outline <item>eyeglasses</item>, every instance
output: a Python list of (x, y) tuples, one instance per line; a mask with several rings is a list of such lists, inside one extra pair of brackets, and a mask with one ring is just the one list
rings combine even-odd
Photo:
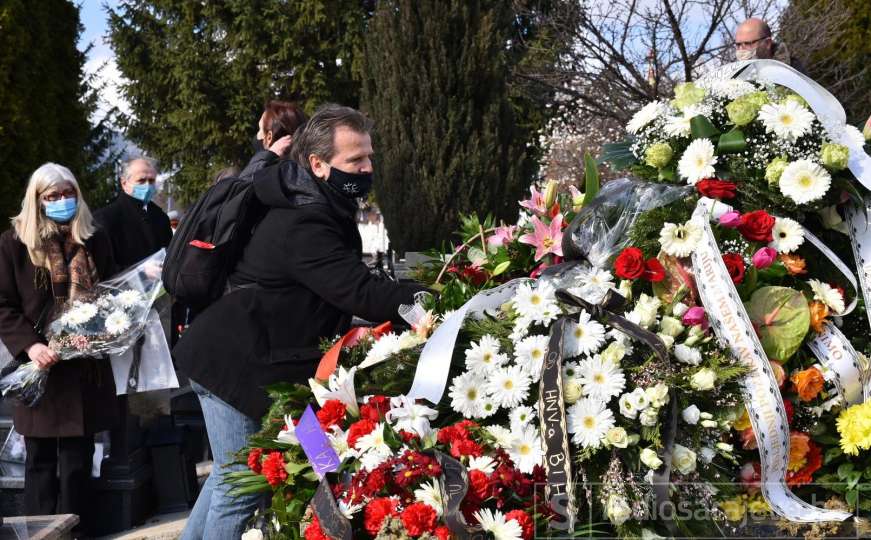
[(752, 41), (736, 42), (735, 45), (737, 49), (741, 49), (748, 48), (762, 41), (770, 38), (770, 36), (764, 36)]
[(52, 191), (54, 192), (45, 193), (41, 196), (42, 200), (48, 202), (55, 202), (61, 200), (62, 198), (65, 199), (75, 198), (77, 196), (77, 192), (73, 189), (69, 189), (62, 192)]

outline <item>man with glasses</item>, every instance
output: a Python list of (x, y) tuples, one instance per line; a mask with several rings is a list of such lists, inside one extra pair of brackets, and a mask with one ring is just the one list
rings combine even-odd
[(758, 59), (774, 59), (790, 65), (797, 70), (804, 73), (804, 68), (800, 61), (791, 55), (785, 44), (774, 41), (770, 27), (763, 19), (751, 18), (738, 25), (735, 36), (735, 45), (736, 59), (740, 61)]

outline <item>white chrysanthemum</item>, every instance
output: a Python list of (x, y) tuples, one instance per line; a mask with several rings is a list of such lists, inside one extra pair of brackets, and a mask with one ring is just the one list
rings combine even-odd
[(487, 456), (475, 457), (473, 456), (469, 458), (468, 470), (478, 470), (489, 475), (496, 471), (496, 462), (491, 458)]
[(831, 175), (822, 167), (813, 161), (805, 159), (800, 159), (788, 164), (780, 177), (779, 186), (781, 193), (791, 199), (797, 204), (805, 204), (822, 198), (828, 191), (831, 185)]
[(713, 144), (707, 138), (700, 138), (691, 142), (682, 155), (678, 163), (678, 171), (681, 177), (685, 178), (690, 185), (694, 185), (699, 181), (706, 178), (710, 178), (715, 176), (715, 166), (718, 161)]
[(509, 417), (511, 429), (516, 431), (531, 423), (536, 418), (535, 411), (531, 406), (520, 406), (515, 408), (510, 412)]
[(683, 110), (682, 114), (679, 114), (667, 117), (664, 127), (664, 131), (671, 137), (689, 137), (691, 134), (691, 119), (697, 116), (711, 117), (713, 112), (712, 107), (700, 103), (688, 107)]
[(697, 224), (691, 220), (681, 224), (665, 223), (660, 232), (660, 236), (659, 240), (662, 249), (666, 254), (677, 257), (687, 257), (694, 251), (703, 237), (702, 228)]
[(530, 376), (535, 384), (539, 381), (544, 360), (547, 352), (548, 340), (548, 336), (542, 335), (533, 335), (525, 338), (516, 343), (514, 352), (516, 365), (522, 367)]
[(674, 354), (677, 360), (684, 363), (695, 366), (700, 364), (702, 359), (701, 353), (698, 349), (682, 344), (677, 344), (674, 349)]
[(113, 298), (116, 304), (123, 308), (130, 308), (138, 304), (143, 301), (143, 295), (138, 291), (130, 289), (119, 293)]
[(372, 432), (359, 438), (356, 442), (355, 447), (361, 454), (360, 460), (365, 470), (370, 471), (376, 468), (392, 456), (392, 452), (384, 437), (384, 423), (378, 423)]
[(760, 110), (758, 116), (767, 131), (783, 139), (793, 141), (806, 133), (810, 130), (815, 117), (812, 112), (794, 100), (787, 100), (780, 103), (763, 105)]
[(634, 114), (628, 123), (626, 128), (629, 133), (635, 134), (639, 131), (664, 114), (667, 109), (667, 105), (660, 101), (654, 101), (644, 106)]
[(345, 518), (351, 520), (356, 513), (363, 509), (363, 504), (351, 504), (341, 499), (337, 501), (340, 512), (344, 515)]
[(594, 267), (583, 271), (579, 274), (578, 279), (579, 286), (569, 289), (569, 292), (591, 303), (598, 304), (602, 303), (609, 290), (615, 289), (615, 284), (611, 272)]
[(65, 318), (70, 324), (77, 325), (81, 325), (87, 323), (97, 315), (98, 309), (95, 305), (88, 303), (80, 303), (68, 312)]
[(509, 366), (496, 369), (489, 374), (489, 378), (484, 386), (488, 395), (493, 402), (500, 407), (510, 408), (518, 405), (527, 399), (531, 381), (530, 376), (519, 366)]
[(115, 335), (119, 334), (127, 330), (130, 326), (130, 318), (121, 310), (115, 310), (106, 317), (105, 324), (106, 331), (110, 334)]
[(541, 464), (544, 455), (542, 447), (542, 442), (538, 430), (535, 426), (526, 426), (518, 431), (513, 443), (507, 450), (509, 456), (515, 465), (522, 473), (531, 474), (535, 466)]
[(789, 218), (777, 217), (772, 230), (773, 241), (768, 244), (780, 253), (790, 253), (796, 250), (804, 241), (803, 229), (799, 223)]
[(573, 434), (572, 441), (584, 448), (599, 448), (606, 434), (614, 425), (614, 419), (613, 414), (602, 401), (587, 397), (579, 400), (567, 410), (568, 431)]
[(580, 313), (578, 323), (574, 325), (570, 325), (569, 330), (565, 335), (565, 353), (567, 357), (573, 357), (583, 354), (589, 355), (594, 354), (600, 349), (605, 342), (605, 328), (598, 321), (592, 320), (590, 314), (583, 310)]
[(515, 434), (509, 429), (499, 425), (492, 425), (485, 428), (489, 434), (493, 437), (497, 446), (504, 449), (509, 448), (513, 443), (515, 436)]
[(436, 479), (431, 480), (431, 481), (423, 483), (419, 488), (414, 490), (414, 494), (416, 501), (423, 503), (433, 508), (438, 516), (441, 516), (443, 512), (443, 501), (441, 495), (441, 490)]
[(522, 540), (522, 527), (515, 519), (506, 520), (505, 515), (499, 511), (484, 508), (474, 513), (474, 516), (478, 521), (483, 530), (491, 534), (495, 540)]
[(512, 301), (514, 308), (521, 317), (535, 323), (542, 324), (547, 324), (556, 318), (559, 314), (559, 307), (556, 301), (554, 287), (548, 283), (539, 281), (536, 287), (534, 287), (528, 283), (524, 283), (519, 286), (515, 295)]
[(392, 355), (398, 353), (402, 348), (400, 338), (397, 334), (391, 332), (381, 336), (378, 340), (374, 342), (360, 366), (362, 369), (382, 362), (386, 360)]
[(839, 291), (828, 284), (815, 279), (811, 279), (807, 281), (814, 295), (814, 299), (823, 303), (831, 309), (836, 314), (841, 314), (845, 309), (845, 304), (844, 299)]
[(477, 342), (471, 343), (471, 348), (465, 351), (466, 366), (472, 372), (484, 376), (505, 363), (508, 359), (506, 355), (500, 353), (500, 345), (498, 339), (490, 335), (485, 335)]
[(580, 375), (579, 380), (583, 386), (585, 395), (607, 403), (611, 398), (619, 395), (625, 387), (625, 378), (621, 368), (609, 361), (604, 361), (599, 355), (585, 359), (580, 364)]
[(470, 372), (467, 372), (454, 377), (449, 391), (449, 395), (452, 409), (459, 413), (466, 418), (479, 416), (482, 408), (485, 395), (482, 386), (481, 378)]

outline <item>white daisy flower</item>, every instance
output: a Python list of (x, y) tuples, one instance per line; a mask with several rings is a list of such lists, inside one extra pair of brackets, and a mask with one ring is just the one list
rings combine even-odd
[(573, 434), (572, 441), (583, 448), (599, 448), (609, 429), (615, 426), (613, 414), (602, 401), (587, 397), (579, 400), (568, 409), (568, 431)]
[(425, 437), (431, 433), (430, 421), (436, 419), (438, 415), (437, 411), (406, 396), (391, 397), (391, 409), (385, 414), (388, 421), (395, 422), (394, 426), (396, 430), (404, 430), (411, 433), (417, 433), (421, 438)]
[(472, 372), (481, 375), (486, 375), (505, 363), (508, 359), (506, 355), (500, 353), (500, 345), (498, 339), (490, 335), (485, 335), (477, 342), (471, 343), (471, 348), (465, 351), (466, 366)]
[(516, 364), (524, 369), (532, 378), (532, 382), (536, 383), (539, 381), (544, 360), (546, 355), (549, 338), (544, 335), (533, 335), (525, 338), (516, 343), (514, 352)]
[(562, 376), (564, 381), (572, 379), (577, 379), (580, 375), (580, 367), (578, 362), (569, 361), (564, 363), (562, 367)]
[(843, 297), (839, 291), (828, 284), (815, 279), (809, 279), (808, 283), (814, 295), (814, 299), (823, 303), (827, 306), (837, 315), (842, 313), (845, 309), (845, 302)]
[(526, 426), (520, 430), (517, 430), (517, 434), (512, 445), (507, 450), (509, 456), (515, 465), (522, 473), (531, 474), (535, 466), (541, 464), (544, 456), (541, 439), (538, 430), (535, 426)]
[(772, 230), (773, 241), (769, 243), (769, 247), (773, 248), (780, 253), (790, 253), (796, 250), (804, 241), (803, 229), (799, 223), (789, 218), (777, 217)]
[(584, 299), (591, 303), (598, 304), (602, 303), (609, 290), (615, 289), (615, 284), (611, 272), (594, 267), (581, 272), (578, 277), (579, 286), (569, 289), (569, 292)]
[(499, 409), (498, 405), (491, 399), (485, 395), (482, 399), (481, 406), (477, 418), (481, 419), (489, 417), (496, 413)]
[(569, 331), (565, 336), (565, 345), (566, 357), (573, 357), (583, 354), (589, 355), (594, 354), (600, 349), (605, 342), (605, 328), (598, 321), (592, 320), (590, 314), (583, 310), (581, 310), (577, 324), (569, 327)]
[(515, 295), (512, 301), (514, 308), (520, 316), (528, 320), (532, 323), (547, 324), (556, 318), (559, 314), (559, 307), (556, 301), (554, 287), (548, 283), (539, 281), (536, 288), (528, 283), (524, 283), (519, 286)]
[(659, 239), (662, 250), (667, 254), (676, 257), (687, 257), (694, 251), (703, 236), (701, 227), (691, 220), (682, 224), (666, 223), (661, 230)]
[(117, 335), (127, 330), (130, 326), (130, 318), (121, 310), (115, 310), (108, 315), (105, 320), (105, 327), (107, 332), (113, 335)]
[(768, 132), (773, 133), (780, 138), (793, 141), (809, 131), (815, 117), (813, 113), (803, 106), (793, 100), (787, 100), (780, 103), (763, 105), (760, 110), (758, 116)]
[(681, 114), (667, 117), (665, 124), (663, 128), (666, 134), (671, 137), (689, 137), (691, 134), (691, 126), (690, 121), (692, 117), (686, 114)]
[(435, 510), (437, 516), (441, 516), (443, 512), (443, 501), (441, 495), (441, 490), (436, 479), (434, 479), (429, 482), (422, 483), (419, 488), (414, 490), (414, 494), (416, 501), (421, 502), (428, 505)]
[(130, 289), (118, 293), (114, 298), (114, 302), (122, 308), (130, 308), (140, 303), (144, 299), (141, 293), (135, 290)]
[(822, 198), (828, 191), (831, 185), (831, 175), (822, 167), (813, 161), (805, 159), (800, 159), (788, 164), (780, 177), (779, 186), (781, 193), (791, 199), (797, 204), (805, 204)]
[(495, 540), (522, 540), (522, 527), (515, 519), (506, 520), (505, 515), (499, 511), (484, 508), (474, 513), (474, 516), (478, 521), (483, 530), (491, 534)]
[(530, 376), (519, 366), (509, 366), (496, 369), (489, 374), (489, 378), (484, 386), (487, 393), (495, 404), (500, 407), (510, 408), (518, 405), (527, 399), (531, 380)]
[(473, 456), (469, 458), (468, 469), (470, 470), (478, 470), (489, 475), (496, 471), (496, 462), (491, 458), (487, 456), (475, 457)]
[(337, 502), (340, 511), (346, 519), (353, 519), (353, 516), (357, 513), (363, 508), (363, 504), (350, 504), (342, 500), (338, 500)]
[(660, 101), (654, 101), (646, 105), (636, 112), (627, 124), (627, 131), (635, 135), (639, 131), (664, 114), (668, 108), (666, 104)]
[(98, 309), (95, 305), (88, 303), (77, 303), (73, 309), (69, 311), (65, 317), (71, 325), (81, 325), (87, 323), (97, 315)]
[(526, 406), (518, 406), (511, 411), (509, 415), (511, 429), (516, 431), (529, 424), (536, 419), (535, 411), (532, 407)]
[(402, 348), (400, 338), (397, 334), (391, 332), (381, 336), (378, 340), (373, 343), (364, 360), (359, 367), (362, 369), (385, 361), (392, 355), (398, 353)]
[(370, 471), (376, 468), (392, 456), (392, 452), (385, 439), (384, 434), (384, 424), (379, 422), (372, 432), (359, 438), (354, 447), (361, 452), (360, 460), (365, 470)]
[(511, 430), (499, 425), (493, 425), (485, 428), (489, 434), (493, 437), (497, 446), (504, 449), (511, 447), (515, 438), (515, 434)]
[(583, 386), (585, 395), (607, 403), (611, 398), (619, 395), (625, 387), (625, 378), (621, 369), (610, 361), (604, 361), (599, 355), (585, 359), (580, 364), (580, 375), (579, 380)]
[(681, 157), (678, 163), (678, 171), (681, 177), (685, 178), (690, 185), (694, 185), (699, 181), (706, 178), (710, 178), (715, 176), (715, 166), (718, 161), (713, 144), (707, 138), (700, 138), (691, 142)]
[(467, 372), (454, 377), (449, 391), (449, 395), (452, 409), (459, 413), (465, 417), (477, 417), (481, 412), (485, 396), (483, 388), (481, 388), (481, 380), (473, 373)]

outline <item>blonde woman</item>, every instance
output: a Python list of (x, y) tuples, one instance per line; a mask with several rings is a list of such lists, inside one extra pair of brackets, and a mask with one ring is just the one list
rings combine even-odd
[(19, 214), (12, 219), (12, 228), (0, 235), (0, 338), (17, 361), (34, 361), (40, 368), (50, 370), (45, 394), (33, 408), (18, 404), (14, 414), (14, 428), (24, 436), (27, 454), (25, 473), (25, 508), (29, 515), (68, 513), (81, 515), (89, 501), (87, 493), (94, 449), (93, 433), (112, 427), (118, 418), (114, 382), (109, 362), (104, 359), (77, 359), (58, 363), (58, 355), (47, 347), (43, 329), (55, 309), (86, 294), (100, 280), (110, 277), (114, 270), (111, 246), (106, 235), (96, 229), (77, 182), (70, 170), (54, 163), (46, 163), (37, 169), (30, 178)]

